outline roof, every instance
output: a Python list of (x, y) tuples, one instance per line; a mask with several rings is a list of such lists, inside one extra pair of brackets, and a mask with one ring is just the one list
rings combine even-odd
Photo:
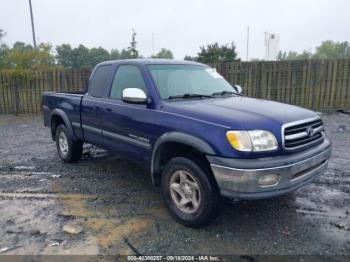
[(99, 64), (99, 65), (106, 64), (117, 64), (127, 62), (137, 63), (146, 65), (151, 64), (165, 64), (192, 65), (196, 65), (207, 66), (204, 64), (192, 61), (181, 60), (165, 59), (157, 59), (145, 58), (147, 59), (141, 58), (143, 59), (133, 59), (115, 60), (107, 61), (100, 63)]

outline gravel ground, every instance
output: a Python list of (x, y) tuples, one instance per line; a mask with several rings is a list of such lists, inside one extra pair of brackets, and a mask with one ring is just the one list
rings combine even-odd
[[(307, 255), (350, 255), (350, 115), (333, 114), (323, 116), (327, 133), (333, 143), (333, 152), (327, 173), (316, 181), (295, 192), (278, 198), (255, 201), (225, 201), (224, 207), (216, 220), (203, 229), (191, 229), (175, 223), (167, 213), (158, 188), (152, 187), (148, 170), (139, 164), (89, 145), (85, 146), (82, 160), (74, 164), (63, 164), (58, 158), (54, 142), (50, 138), (49, 130), (43, 127), (42, 118), (37, 116), (18, 116), (0, 115), (0, 236), (0, 254), (100, 254), (104, 255), (127, 254), (203, 254), (220, 255), (229, 254), (244, 255), (248, 254), (261, 255), (269, 254), (286, 255), (290, 254)], [(63, 226), (73, 224), (73, 229), (84, 229), (80, 234), (71, 234), (63, 231)]]

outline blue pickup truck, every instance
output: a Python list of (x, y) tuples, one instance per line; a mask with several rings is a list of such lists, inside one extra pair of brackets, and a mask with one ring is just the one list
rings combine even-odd
[(241, 94), (242, 90), (240, 86), (232, 86), (214, 69), (206, 65), (193, 62), (156, 59), (138, 59), (134, 60), (109, 61), (98, 64), (92, 72), (86, 93), (62, 93), (44, 92), (42, 100), (45, 125), (51, 128), (52, 139), (56, 142), (59, 157), (65, 162), (70, 163), (80, 159), (84, 142), (115, 152), (129, 158), (142, 161), (149, 167), (152, 180), (155, 186), (160, 186), (164, 200), (168, 207), (169, 213), (179, 222), (187, 226), (195, 227), (206, 224), (217, 212), (222, 196), (237, 199), (255, 199), (273, 197), (292, 191), (308, 183), (320, 175), (326, 170), (331, 151), (331, 145), (325, 134), (322, 121), (319, 115), (312, 111), (291, 105), (246, 97)]

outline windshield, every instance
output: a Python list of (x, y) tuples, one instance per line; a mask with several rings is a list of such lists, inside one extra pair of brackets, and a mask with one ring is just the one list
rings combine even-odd
[(193, 94), (198, 96), (195, 97), (208, 97), (222, 93), (223, 96), (235, 92), (233, 88), (222, 76), (217, 73), (215, 69), (203, 66), (191, 65), (148, 65), (151, 74), (158, 90), (161, 98), (165, 99), (184, 96), (189, 98)]

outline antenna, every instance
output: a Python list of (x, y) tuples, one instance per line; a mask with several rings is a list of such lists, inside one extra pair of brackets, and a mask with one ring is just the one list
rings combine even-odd
[(248, 61), (249, 57), (249, 31), (250, 29), (248, 25), (247, 30), (247, 37), (246, 52), (246, 61)]

